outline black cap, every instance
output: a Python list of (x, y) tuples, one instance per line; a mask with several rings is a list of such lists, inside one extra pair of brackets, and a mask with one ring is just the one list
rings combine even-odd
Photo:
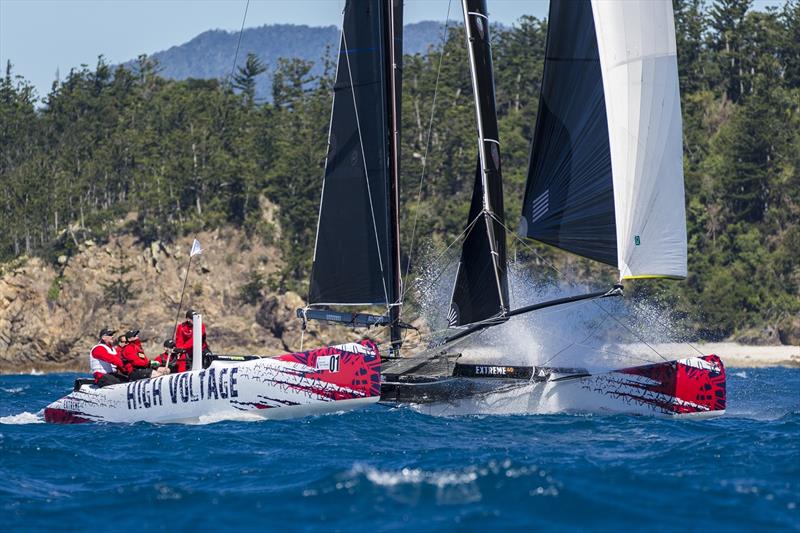
[(101, 329), (99, 335), (98, 333), (98, 338), (102, 338), (104, 336), (109, 335), (113, 336), (116, 330), (112, 330), (106, 327), (102, 329)]
[(125, 337), (129, 338), (133, 337), (137, 337), (139, 334), (140, 330), (130, 330), (125, 333)]
[(185, 318), (190, 319), (197, 313), (192, 309), (189, 309), (186, 313)]
[(163, 346), (170, 349), (175, 347), (175, 345), (174, 340), (170, 339), (168, 339), (164, 341)]

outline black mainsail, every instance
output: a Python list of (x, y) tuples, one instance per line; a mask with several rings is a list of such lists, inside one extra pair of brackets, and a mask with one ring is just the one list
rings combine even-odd
[(532, 146), (520, 228), (520, 234), (580, 255), (612, 265), (617, 265), (617, 250), (611, 161), (602, 74), (591, 2), (587, 0), (551, 0), (543, 77), (536, 126)]
[(489, 24), (485, 0), (462, 0), (477, 119), (479, 147), (478, 165), (469, 216), (448, 319), (450, 326), (462, 326), (503, 316), (508, 310), (508, 289), (502, 183), (493, 73), (489, 37)]
[(386, 305), (395, 310), (400, 297), (399, 241), (397, 223), (397, 178), (399, 170), (400, 77), (399, 58), (402, 54), (402, 3), (398, 1), (348, 0), (345, 5), (326, 163), (308, 302), (311, 306), (346, 305)]

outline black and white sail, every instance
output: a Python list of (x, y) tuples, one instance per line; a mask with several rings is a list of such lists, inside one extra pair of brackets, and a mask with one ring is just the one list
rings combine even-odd
[(462, 0), (467, 42), (476, 110), (479, 142), (476, 177), (461, 255), (448, 319), (450, 326), (462, 326), (504, 316), (508, 309), (508, 290), (502, 182), (498, 129), (495, 105), (494, 83), (489, 36), (489, 23), (485, 0)]
[(345, 5), (329, 137), (329, 148), (326, 163), (309, 294), (309, 305), (393, 305), (400, 299), (397, 215), (397, 190), (400, 84), (399, 58), (402, 54), (402, 3), (398, 1), (348, 0)]
[(519, 233), (550, 245), (618, 267), (622, 279), (649, 277), (686, 277), (686, 238), (682, 159), (682, 139), (674, 22), (670, 0), (551, 0), (544, 74)]

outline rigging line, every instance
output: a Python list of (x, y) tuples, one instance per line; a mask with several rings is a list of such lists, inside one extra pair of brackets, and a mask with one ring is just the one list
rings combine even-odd
[[(566, 278), (566, 275), (557, 268), (553, 264), (543, 257), (523, 239), (515, 232), (512, 232), (506, 225), (491, 214), (495, 220), (505, 228), (507, 232), (513, 235), (516, 241), (520, 243), (534, 254), (538, 258), (560, 275)], [(667, 362), (669, 360), (665, 357), (643, 339), (626, 325), (618, 320), (615, 316), (606, 310), (595, 300), (593, 300), (596, 305), (600, 306), (601, 309), (610, 316), (632, 334), (636, 338), (647, 346), (660, 357)], [(701, 355), (706, 355), (687, 340), (684, 343)], [(565, 280), (574, 285), (574, 283), (568, 279)], [(659, 324), (663, 326), (664, 324), (657, 320)]]
[[(484, 214), (481, 212), (471, 221), (469, 223), (461, 233), (455, 237), (453, 241), (440, 253), (430, 263), (434, 265), (439, 262), (448, 251), (456, 244), (461, 241), (462, 237), (469, 233), (473, 227), (481, 217)], [(411, 286), (404, 286), (403, 296), (403, 300), (405, 299), (405, 295), (411, 288)], [(431, 280), (436, 281), (441, 276), (443, 272), (442, 272)]]
[(557, 357), (567, 350), (571, 348), (576, 345), (580, 345), (584, 343), (590, 339), (595, 333), (595, 332), (600, 326), (599, 320), (595, 325), (591, 327), (588, 334), (580, 341), (573, 341), (563, 348), (557, 352), (543, 363), (539, 366), (545, 366), (549, 364)]
[(520, 243), (547, 266), (563, 277), (571, 284), (574, 284), (568, 278), (565, 273), (559, 270), (555, 265), (540, 254), (528, 243), (518, 235), (516, 231), (511, 229), (492, 212), (487, 213), (506, 230), (506, 234), (511, 234), (515, 239), (515, 241)]
[[(684, 344), (688, 346), (702, 356), (707, 355), (700, 350), (692, 343), (688, 341), (680, 341), (679, 344)], [(668, 326), (657, 317), (653, 320), (655, 320), (658, 325), (668, 330), (672, 328)], [(644, 341), (637, 336), (637, 339)], [(637, 334), (633, 333), (635, 336)]]
[[(225, 86), (230, 86), (236, 66), (241, 43), (250, 0), (247, 0), (241, 25), (231, 71), (224, 83)], [(225, 105), (225, 108), (221, 123), (220, 130), (224, 132), (229, 112), (229, 107)]]
[[(365, 177), (372, 221), (376, 241), (376, 246), (381, 274), (381, 279), (386, 302), (388, 307), (391, 302), (388, 296), (388, 290), (381, 252), (380, 240), (377, 228), (377, 224), (374, 209), (367, 164), (365, 154), (361, 127), (355, 93), (356, 89), (352, 77), (352, 71), (348, 52), (349, 48), (347, 44), (345, 28), (343, 24), (342, 33), (342, 41), (344, 45), (348, 74), (353, 102), (360, 147), (362, 160), (364, 168)], [(387, 314), (390, 311), (387, 306)]]
[[(430, 117), (425, 148), (422, 163), (422, 169), (419, 182), (417, 198), (408, 257), (404, 279), (404, 287), (408, 279), (414, 248), (415, 239), (421, 201), (422, 190), (427, 166), (429, 150), (432, 137), (432, 129), (436, 106), (436, 102), (441, 70), (445, 51), (451, 6), (452, 0), (449, 0), (446, 19), (442, 35), (442, 46), (438, 64)], [(401, 301), (403, 301), (405, 294), (403, 290)]]
[[(529, 324), (530, 329), (536, 330), (546, 334), (550, 337), (571, 343), (571, 347), (573, 346), (618, 357), (627, 358), (652, 364), (653, 360), (634, 354), (615, 351), (605, 348), (585, 344), (585, 338), (579, 342), (570, 341), (567, 337), (560, 335), (554, 335), (553, 332), (535, 324)], [(426, 340), (435, 338), (439, 334), (449, 330), (443, 329), (419, 336), (421, 340)], [(431, 348), (430, 349), (437, 352), (446, 348), (442, 345)], [(475, 332), (475, 337), (487, 331), (487, 328), (482, 330)], [(543, 366), (552, 361), (554, 357), (552, 357), (547, 361), (540, 365), (534, 366)], [(426, 357), (419, 357), (419, 359), (426, 359)]]
[[(431, 261), (432, 266), (438, 264), (452, 247), (459, 242), (469, 233), (482, 215), (479, 213), (451, 243)], [(412, 287), (412, 284), (403, 284), (403, 291), (401, 301), (404, 301), (407, 293)], [(446, 272), (446, 267), (440, 269), (439, 274), (435, 275), (429, 282), (434, 283)], [(408, 333), (407, 331), (404, 335), (404, 342)], [(451, 260), (448, 265), (452, 263)]]
[[(688, 341), (681, 341), (680, 344), (685, 344), (702, 356), (707, 355), (700, 350), (692, 343)], [(670, 330), (672, 329), (671, 326), (668, 326), (657, 317), (656, 316), (655, 320), (658, 325), (665, 329)]]
[(242, 41), (243, 31), (249, 7), (250, 0), (247, 0), (239, 35), (233, 63), (230, 75), (229, 75), (228, 79), (229, 83), (233, 77), (235, 70), (241, 43)]
[(596, 301), (594, 299), (593, 301), (599, 308), (620, 325), (638, 340), (644, 344), (666, 362), (670, 360), (663, 355), (646, 341), (635, 331), (620, 320)]
[[(574, 342), (573, 345), (579, 347), (620, 357), (626, 357), (644, 362), (653, 363), (652, 359), (648, 359), (643, 357), (628, 353), (614, 351), (600, 347), (597, 347), (585, 344), (584, 345), (585, 339), (580, 342)], [(527, 327), (544, 333), (550, 337), (565, 341), (570, 342), (568, 338), (562, 335), (558, 335), (549, 330), (535, 324), (528, 324)], [(584, 303), (591, 301), (596, 303), (597, 299), (592, 299), (579, 303)]]

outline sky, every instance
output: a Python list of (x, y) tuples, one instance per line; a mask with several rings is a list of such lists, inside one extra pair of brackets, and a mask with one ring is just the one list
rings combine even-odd
[[(40, 96), (47, 95), (58, 70), (63, 77), (71, 68), (79, 68), (81, 64), (96, 65), (98, 55), (102, 54), (110, 64), (120, 63), (135, 58), (142, 53), (151, 54), (188, 41), (200, 33), (209, 29), (240, 30), (247, 0), (0, 0), (0, 63), (4, 74), (7, 60), (12, 61), (14, 73), (23, 76), (36, 87)], [(250, 0), (245, 26), (252, 27), (279, 23), (306, 24), (312, 26), (340, 25), (343, 0)], [(404, 18), (406, 23), (428, 20), (444, 21), (450, 7), (450, 19), (461, 20), (461, 9), (459, 0), (404, 0)], [(511, 25), (521, 16), (527, 14), (543, 18), (547, 15), (549, 0), (488, 0), (491, 20)], [(755, 0), (754, 7), (760, 9), (783, 2), (779, 0)]]

